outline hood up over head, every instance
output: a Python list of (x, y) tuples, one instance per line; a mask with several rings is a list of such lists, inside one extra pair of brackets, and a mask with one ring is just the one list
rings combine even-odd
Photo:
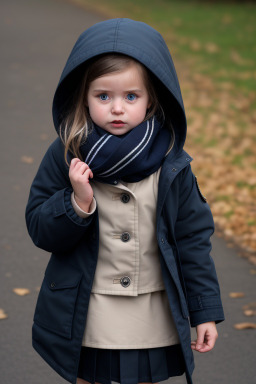
[(186, 136), (186, 120), (183, 102), (179, 84), (174, 65), (168, 48), (162, 36), (154, 29), (145, 23), (124, 18), (117, 18), (98, 23), (83, 32), (78, 39), (73, 48), (65, 66), (55, 93), (53, 103), (53, 117), (55, 128), (58, 132), (61, 123), (67, 109), (72, 101), (72, 97), (75, 89), (79, 86), (86, 66), (91, 59), (106, 53), (119, 53), (127, 55), (137, 60), (153, 73), (153, 77), (158, 79), (156, 90), (163, 101), (165, 105), (164, 109), (168, 109), (171, 119), (173, 129), (175, 133), (175, 139), (174, 150), (176, 153), (182, 150)]

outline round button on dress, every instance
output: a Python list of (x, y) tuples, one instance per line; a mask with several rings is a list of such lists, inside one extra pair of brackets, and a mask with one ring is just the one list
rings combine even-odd
[(125, 204), (129, 202), (130, 200), (130, 195), (125, 193), (124, 192), (121, 196), (121, 201)]
[(129, 241), (131, 237), (129, 233), (127, 232), (123, 232), (121, 236), (121, 240), (124, 242), (128, 242)]
[(121, 278), (120, 281), (121, 285), (125, 288), (129, 286), (131, 282), (131, 281), (130, 277), (126, 276), (125, 276)]

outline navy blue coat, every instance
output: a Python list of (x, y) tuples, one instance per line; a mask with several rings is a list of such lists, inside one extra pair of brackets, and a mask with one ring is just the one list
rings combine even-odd
[[(194, 368), (193, 355), (190, 344), (190, 327), (209, 321), (221, 322), (224, 318), (218, 282), (213, 260), (210, 255), (211, 247), (210, 238), (214, 230), (213, 220), (209, 207), (200, 192), (190, 166), (191, 158), (183, 149), (186, 133), (186, 122), (182, 99), (176, 74), (169, 52), (161, 36), (153, 29), (145, 24), (126, 19), (114, 19), (97, 24), (82, 34), (73, 49), (65, 67), (55, 94), (53, 105), (53, 114), (56, 131), (61, 121), (61, 117), (79, 80), (88, 59), (104, 52), (122, 52), (135, 58), (141, 62), (164, 84), (170, 107), (174, 108), (172, 123), (175, 133), (175, 145), (165, 160), (160, 174), (157, 209), (157, 237), (163, 278), (174, 320), (177, 328), (186, 365), (187, 383), (192, 384), (191, 374)], [(99, 238), (98, 211), (86, 219), (78, 217), (72, 206), (70, 197), (72, 190), (64, 157), (64, 146), (58, 137), (50, 147), (44, 157), (32, 185), (26, 212), (26, 220), (29, 233), (35, 245), (51, 253), (51, 257), (45, 273), (35, 312), (33, 330), (33, 346), (55, 371), (71, 383), (76, 383), (80, 352), (92, 286), (97, 262)]]

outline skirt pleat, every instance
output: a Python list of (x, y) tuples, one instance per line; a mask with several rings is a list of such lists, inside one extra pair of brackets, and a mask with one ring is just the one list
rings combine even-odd
[(156, 382), (161, 378), (168, 378), (168, 368), (167, 363), (166, 348), (160, 348), (158, 351), (158, 348), (150, 349), (149, 348), (148, 353), (150, 362), (151, 376), (152, 381), (150, 382), (154, 383)]
[(134, 384), (136, 381), (138, 384), (138, 374), (139, 354), (139, 350), (120, 350), (120, 383), (127, 384)]
[(111, 370), (112, 372), (111, 365), (111, 354), (109, 350), (101, 349), (97, 349), (97, 357), (96, 361), (97, 361), (95, 377), (97, 382), (97, 378), (105, 378), (107, 382), (111, 383)]
[(185, 367), (184, 360), (180, 345), (164, 347), (147, 349), (122, 349), (118, 350), (110, 349), (101, 349), (86, 347), (81, 347), (81, 352), (78, 373), (78, 377), (83, 379), (93, 384), (97, 382), (104, 384), (111, 384), (112, 380), (121, 384), (137, 384), (141, 382), (145, 382), (156, 383), (160, 381), (167, 380), (169, 377), (182, 375), (185, 371)]

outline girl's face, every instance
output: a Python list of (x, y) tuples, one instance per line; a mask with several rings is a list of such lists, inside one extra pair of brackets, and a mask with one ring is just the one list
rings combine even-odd
[(141, 123), (145, 118), (147, 110), (150, 106), (150, 102), (148, 92), (146, 88), (142, 70), (138, 64), (132, 63), (128, 68), (120, 72), (115, 72), (101, 76), (92, 81), (89, 86), (87, 98), (87, 104), (90, 116), (94, 123), (108, 132), (114, 135), (123, 135)]

